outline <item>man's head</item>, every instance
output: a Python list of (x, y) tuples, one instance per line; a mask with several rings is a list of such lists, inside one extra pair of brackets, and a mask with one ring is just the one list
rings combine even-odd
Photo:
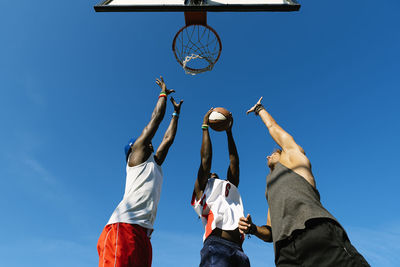
[(218, 175), (215, 173), (211, 173), (210, 176), (210, 178), (220, 179)]
[(129, 156), (132, 151), (132, 147), (136, 140), (136, 138), (131, 138), (128, 143), (128, 144), (125, 145), (124, 149), (126, 160), (127, 163)]
[[(125, 152), (126, 162), (128, 161), (130, 153), (132, 152), (132, 148), (137, 139), (138, 138), (131, 138), (128, 143), (125, 147)], [(153, 153), (154, 151), (154, 149), (152, 143), (150, 142), (146, 147), (145, 145), (145, 149), (148, 150), (149, 153)]]
[(152, 143), (150, 142), (147, 147), (153, 154), (154, 150)]
[(268, 165), (271, 170), (272, 170), (279, 161), (281, 156), (282, 150), (280, 149), (276, 149), (268, 156), (267, 157)]

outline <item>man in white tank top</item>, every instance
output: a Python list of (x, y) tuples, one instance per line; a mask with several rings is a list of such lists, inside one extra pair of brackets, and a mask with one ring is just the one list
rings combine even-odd
[(191, 204), (202, 220), (205, 229), (205, 233), (203, 237), (204, 244), (201, 253), (201, 260), (200, 267), (250, 267), (249, 259), (242, 250), (242, 244), (245, 237), (239, 232), (238, 225), (240, 217), (243, 217), (243, 204), (239, 192), (237, 188), (239, 183), (239, 159), (232, 133), (232, 129), (233, 119), (230, 126), (226, 131), (228, 143), (230, 163), (227, 174), (227, 180), (223, 180), (219, 179), (217, 174), (211, 173), (212, 151), (212, 146), (208, 130), (208, 126), (209, 116), (213, 109), (210, 109), (204, 117), (202, 128), (203, 132), (201, 151), (201, 162), (196, 180)]
[(175, 137), (182, 100), (178, 104), (171, 96), (171, 101), (174, 108), (171, 121), (162, 141), (155, 153), (152, 144), (152, 140), (165, 114), (167, 98), (174, 90), (168, 90), (161, 76), (160, 79), (156, 79), (157, 85), (161, 88), (161, 92), (159, 96), (150, 121), (137, 139), (132, 139), (125, 149), (127, 165), (126, 166), (126, 181), (125, 192), (123, 198), (111, 216), (100, 237), (97, 245), (99, 256), (99, 267), (107, 267), (111, 266), (126, 267), (150, 267), (152, 260), (152, 249), (149, 236), (152, 232), (160, 196), (163, 176), (161, 166), (165, 159), (169, 149), (173, 142)]

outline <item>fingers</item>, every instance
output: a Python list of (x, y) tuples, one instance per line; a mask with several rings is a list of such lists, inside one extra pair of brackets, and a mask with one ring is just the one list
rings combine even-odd
[(248, 232), (250, 229), (250, 225), (247, 221), (247, 218), (241, 217), (238, 224), (239, 231), (241, 231), (243, 233), (248, 233)]
[(255, 110), (255, 107), (260, 104), (261, 104), (261, 102), (263, 98), (264, 97), (259, 97), (261, 98), (257, 101), (256, 105), (255, 105), (246, 112), (247, 115)]
[(159, 77), (161, 78), (156, 78), (156, 84), (162, 88), (163, 90), (167, 88), (165, 88), (165, 83), (162, 76)]
[(233, 126), (233, 120), (234, 122), (233, 117), (230, 112), (230, 116), (229, 120), (230, 120), (228, 128), (227, 127), (226, 131), (231, 131), (231, 130)]
[(238, 225), (239, 229), (240, 229), (245, 232), (247, 232), (249, 228), (249, 224), (247, 224), (247, 223), (243, 221), (239, 221)]
[(213, 110), (213, 108), (212, 108), (206, 112), (205, 117), (208, 117), (210, 115)]
[(255, 110), (256, 105), (255, 105), (249, 109), (246, 113), (247, 115)]
[(179, 113), (178, 114), (180, 113), (180, 109), (183, 102), (183, 100), (180, 100), (180, 101), (178, 104), (172, 96), (170, 99), (172, 104), (173, 104), (175, 112)]
[(250, 214), (248, 214), (246, 218), (247, 218), (248, 223), (251, 225), (252, 223), (252, 219)]
[(208, 124), (209, 117), (212, 111), (213, 111), (213, 107), (208, 111), (207, 112), (204, 117), (203, 122), (203, 124)]
[(157, 84), (164, 83), (163, 77), (161, 75), (160, 78), (156, 78), (156, 82)]
[(156, 82), (157, 84), (162, 83), (164, 83), (163, 77), (161, 75), (160, 78), (156, 78)]
[(185, 100), (180, 100), (179, 105), (171, 95), (170, 101), (171, 99), (172, 104), (175, 106), (180, 106), (184, 101)]
[(247, 217), (245, 218), (246, 217), (241, 217), (239, 220), (239, 224), (242, 223), (247, 224), (247, 219), (248, 221)]

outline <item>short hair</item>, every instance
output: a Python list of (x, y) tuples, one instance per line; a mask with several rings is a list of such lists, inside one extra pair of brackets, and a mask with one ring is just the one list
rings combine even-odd
[(276, 149), (274, 149), (273, 153), (276, 153), (274, 152), (281, 154), (282, 152), (282, 150), (278, 148)]

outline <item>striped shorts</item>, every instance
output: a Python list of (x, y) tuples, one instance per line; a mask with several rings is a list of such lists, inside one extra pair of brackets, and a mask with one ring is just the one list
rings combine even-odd
[(140, 226), (124, 223), (116, 223), (114, 224), (106, 225), (98, 241), (97, 248), (99, 256), (99, 267), (150, 267), (152, 260), (152, 248), (150, 240), (147, 234), (147, 229)]

